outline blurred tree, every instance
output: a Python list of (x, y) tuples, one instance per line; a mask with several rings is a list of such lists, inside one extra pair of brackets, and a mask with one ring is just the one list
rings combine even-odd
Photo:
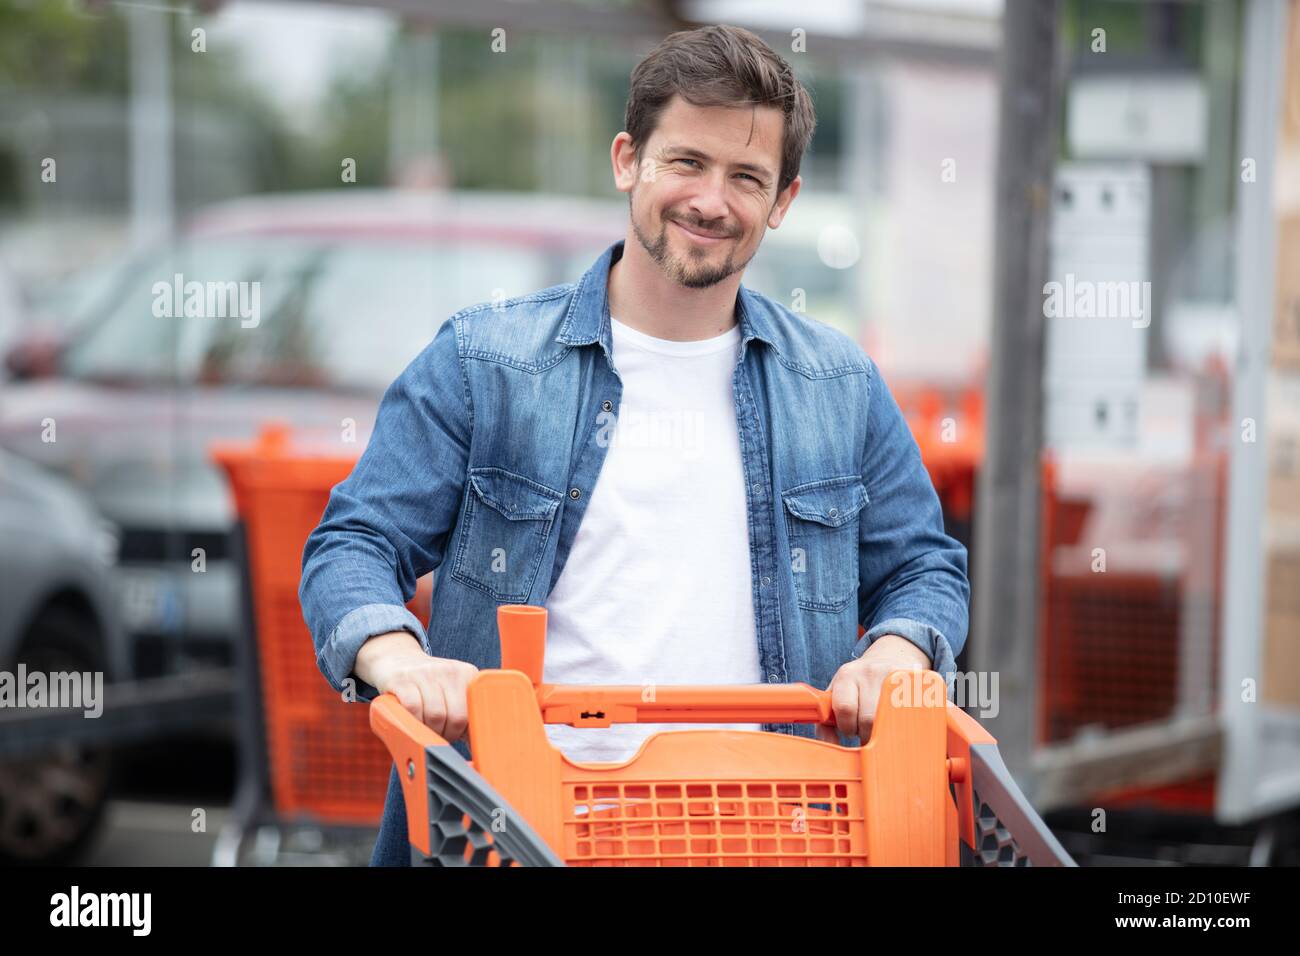
[(126, 36), (122, 19), (115, 10), (94, 11), (77, 4), (46, 2), (39, 0), (0, 0), (0, 87), (14, 90), (35, 89), (46, 91), (93, 90), (121, 93), (125, 91), (127, 70)]
[(322, 124), (312, 135), (300, 138), (285, 170), (286, 177), (298, 188), (336, 188), (341, 186), (342, 161), (347, 157), (356, 161), (356, 185), (381, 186), (387, 183), (390, 78), (388, 72), (382, 68), (368, 74), (360, 74), (352, 70), (340, 71), (333, 76), (323, 97)]
[[(651, 38), (625, 41), (510, 31), (505, 52), (493, 52), (491, 34), (484, 29), (439, 29), (436, 77), (427, 95), (438, 98), (436, 146), (449, 168), (453, 188), (555, 191), (614, 197), (607, 155), (611, 138), (621, 129), (630, 73)], [(176, 145), (175, 196), (180, 209), (247, 192), (341, 188), (341, 161), (354, 159), (357, 185), (382, 186), (389, 180), (394, 65), (407, 25), (393, 32), (392, 46), (369, 72), (341, 65), (328, 80), (317, 122), (306, 129), (287, 121), (276, 104), (242, 66), (240, 51), (209, 42), (203, 54), (191, 51), (191, 30), (215, 21), (199, 10), (158, 8), (170, 20)], [(48, 110), (49, 123), (61, 134), (78, 120), (57, 110), (61, 101), (101, 102), (101, 115), (120, 115), (118, 135), (106, 135), (101, 127), (71, 131), (93, 146), (97, 162), (116, 153), (124, 170), (126, 139), (121, 135), (129, 78), (129, 53), (123, 8), (107, 3), (0, 0), (0, 90), (10, 90), (6, 102)], [(22, 113), (0, 109), (0, 204), (20, 199), (11, 171), (28, 162), (28, 149), (8, 148), (4, 139), (22, 134), (2, 125)], [(838, 90), (833, 81), (819, 98), (819, 125), (813, 151), (837, 153)], [(117, 205), (122, 197), (97, 187), (96, 198)], [(87, 197), (66, 196), (84, 206)]]
[[(67, 169), (78, 170), (93, 162), (109, 169), (125, 170), (125, 134), (130, 55), (124, 10), (114, 5), (44, 0), (0, 0), (0, 105), (0, 141), (0, 205), (35, 204), (34, 194), (18, 187), (17, 168), (31, 143), (14, 142), (39, 131), (61, 150)], [(210, 46), (201, 54), (192, 51), (191, 30), (209, 22), (203, 15), (160, 7), (158, 15), (167, 16), (172, 37), (172, 70), (175, 141), (175, 196), (181, 209), (237, 193), (292, 188), (300, 163), (294, 157), (311, 149), (292, 132), (262, 89), (247, 78), (233, 52)], [(101, 178), (73, 176), (68, 181), (71, 188), (45, 198), (84, 209), (87, 205), (118, 207), (125, 201), (126, 181), (121, 174), (106, 188)], [(95, 191), (94, 202), (74, 188), (78, 180)], [(34, 128), (21, 125), (39, 119)]]

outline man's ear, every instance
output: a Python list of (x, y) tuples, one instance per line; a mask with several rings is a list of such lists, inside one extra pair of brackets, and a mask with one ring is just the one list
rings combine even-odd
[(611, 145), (611, 163), (614, 175), (615, 187), (622, 192), (630, 192), (636, 184), (638, 173), (638, 164), (635, 149), (630, 134), (622, 130), (614, 139)]
[(796, 177), (778, 196), (772, 210), (769, 214), (767, 222), (768, 228), (775, 229), (779, 227), (795, 197), (799, 193), (802, 182), (801, 175)]

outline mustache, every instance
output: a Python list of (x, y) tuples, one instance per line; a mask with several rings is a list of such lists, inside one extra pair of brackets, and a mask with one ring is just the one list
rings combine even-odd
[(730, 237), (734, 234), (731, 230), (719, 232), (684, 218), (675, 216), (671, 216), (666, 218), (679, 224), (684, 225), (695, 231), (714, 237), (722, 238), (726, 237)]

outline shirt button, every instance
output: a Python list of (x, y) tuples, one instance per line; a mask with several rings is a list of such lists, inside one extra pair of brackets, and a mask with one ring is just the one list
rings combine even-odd
[(761, 580), (761, 584), (765, 587), (770, 585), (770, 577), (764, 575)]
[(569, 494), (570, 498), (575, 500), (579, 498), (581, 494), (580, 490), (576, 487), (570, 489)]
[(779, 675), (773, 673), (768, 675), (768, 683), (779, 683), (780, 681)]
[(828, 511), (829, 517), (835, 517), (838, 513), (838, 509), (833, 507)]
[(757, 482), (752, 485), (752, 489), (755, 494), (761, 493), (762, 489), (762, 484)]
[(612, 401), (606, 400), (601, 403), (602, 410), (608, 412), (612, 410)]

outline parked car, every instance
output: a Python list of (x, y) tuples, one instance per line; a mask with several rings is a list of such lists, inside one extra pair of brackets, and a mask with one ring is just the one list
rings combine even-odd
[[(111, 577), (116, 548), (117, 530), (97, 514), (86, 498), (63, 480), (11, 454), (0, 452), (0, 668), (16, 678), (21, 663), (27, 672), (102, 672), (104, 685), (128, 675), (128, 646), (118, 622)], [(50, 752), (18, 758), (0, 756), (0, 865), (71, 862), (86, 848), (100, 822), (110, 791), (112, 760), (108, 749), (64, 742)]]
[[(237, 571), (230, 555), (231, 504), (224, 482), (206, 458), (212, 440), (252, 438), (263, 420), (275, 418), (364, 447), (382, 392), (451, 313), (474, 302), (522, 293), (572, 278), (566, 271), (577, 250), (590, 259), (618, 234), (618, 206), (507, 197), (360, 191), (241, 199), (205, 210), (186, 223), (177, 240), (146, 255), (127, 256), (103, 296), (83, 303), (94, 315), (70, 317), (64, 325), (81, 333), (61, 347), (48, 375), (8, 383), (0, 407), (0, 445), (69, 476), (122, 531), (120, 555), (121, 611), (134, 643), (133, 673), (148, 677), (230, 660), (239, 607)], [(156, 283), (170, 284), (178, 274), (186, 281), (257, 283), (257, 322), (230, 316), (155, 315)]]

